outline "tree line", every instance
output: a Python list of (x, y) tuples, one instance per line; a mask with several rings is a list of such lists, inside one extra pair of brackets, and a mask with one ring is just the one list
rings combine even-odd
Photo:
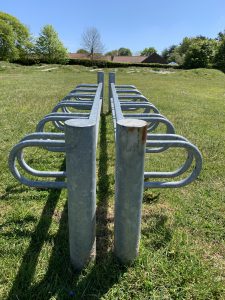
[(19, 60), (24, 60), (28, 58), (35, 58), (51, 63), (64, 63), (68, 59), (67, 50), (59, 39), (58, 34), (55, 30), (52, 25), (45, 25), (41, 30), (39, 37), (35, 39), (32, 37), (27, 27), (21, 23), (18, 19), (4, 12), (0, 12), (0, 60), (14, 61)]
[[(105, 54), (107, 57), (107, 55), (114, 56), (132, 56), (132, 53), (130, 49), (128, 48), (121, 47), (121, 48), (117, 49), (119, 50), (114, 50), (110, 51)], [(140, 53), (141, 56), (148, 56), (154, 53), (157, 53), (157, 51), (154, 47), (151, 47), (143, 49)]]
[[(0, 60), (6, 60), (10, 61), (25, 60), (31, 58), (35, 58), (50, 63), (66, 63), (68, 59), (68, 55), (67, 50), (59, 39), (58, 34), (55, 30), (52, 25), (46, 25), (42, 28), (38, 38), (33, 38), (30, 33), (27, 27), (21, 23), (18, 19), (4, 12), (0, 12)], [(213, 39), (203, 36), (189, 37), (185, 37), (179, 45), (173, 45), (163, 50), (161, 55), (166, 59), (168, 63), (176, 63), (185, 68), (199, 68), (216, 67), (221, 69), (225, 69), (225, 31), (218, 33), (217, 37)], [(105, 48), (101, 41), (101, 36), (96, 28), (89, 28), (84, 33), (82, 37), (82, 44), (83, 48), (77, 50), (77, 53), (87, 53), (93, 60), (96, 55), (102, 55)], [(108, 52), (104, 55), (117, 56), (131, 56), (133, 52), (128, 48), (123, 47)], [(147, 56), (157, 52), (154, 47), (149, 47), (141, 50), (140, 55)]]
[(220, 68), (225, 69), (225, 31), (223, 32), (219, 32), (216, 38), (214, 39), (203, 36), (189, 37), (185, 37), (179, 45), (173, 45), (163, 50), (162, 55), (168, 62), (174, 62), (186, 68), (199, 68), (216, 67)]

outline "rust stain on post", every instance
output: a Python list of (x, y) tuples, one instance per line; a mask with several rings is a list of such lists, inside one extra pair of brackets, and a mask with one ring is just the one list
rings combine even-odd
[(137, 128), (133, 127), (130, 127), (129, 126), (128, 131), (132, 132)]
[(147, 125), (143, 127), (142, 132), (142, 143), (145, 143), (147, 138)]

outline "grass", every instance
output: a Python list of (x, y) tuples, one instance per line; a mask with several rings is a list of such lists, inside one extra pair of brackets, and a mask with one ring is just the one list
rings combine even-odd
[[(177, 133), (183, 135), (198, 146), (203, 155), (204, 163), (200, 178), (189, 186), (179, 189), (147, 190), (144, 194), (142, 228), (142, 236), (139, 256), (132, 266), (123, 266), (118, 263), (113, 254), (114, 155), (114, 142), (111, 116), (107, 114), (107, 94), (105, 100), (104, 114), (101, 119), (98, 150), (97, 171), (98, 175), (97, 190), (97, 255), (96, 262), (90, 265), (80, 274), (73, 273), (69, 261), (67, 215), (67, 191), (37, 190), (20, 185), (8, 172), (7, 159), (10, 149), (26, 134), (33, 132), (37, 123), (44, 115), (49, 113), (54, 105), (78, 84), (83, 82), (92, 83), (96, 81), (96, 72), (82, 66), (68, 66), (24, 67), (0, 62), (1, 109), (0, 128), (0, 162), (1, 166), (0, 199), (0, 255), (1, 259), (0, 278), (0, 299), (8, 299), (160, 299), (225, 299), (225, 223), (224, 219), (225, 207), (225, 128), (224, 124), (225, 108), (225, 75), (219, 71), (202, 69), (185, 71), (178, 70), (170, 73), (162, 73), (145, 68), (117, 69), (117, 84), (133, 84), (147, 96), (174, 125)], [(48, 167), (54, 169), (66, 168), (63, 157), (51, 155), (44, 157), (36, 151), (33, 155), (35, 165), (41, 169)], [(147, 160), (148, 167), (155, 166), (159, 161), (155, 154)], [(43, 68), (58, 68), (43, 72)], [(166, 158), (161, 167), (166, 167)]]

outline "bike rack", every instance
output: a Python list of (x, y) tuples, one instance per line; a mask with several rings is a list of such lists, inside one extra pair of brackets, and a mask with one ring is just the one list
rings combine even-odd
[[(77, 270), (81, 270), (89, 260), (95, 257), (96, 248), (95, 238), (96, 206), (96, 153), (100, 115), (102, 105), (103, 95), (104, 73), (98, 71), (97, 84), (80, 84), (74, 89), (55, 106), (50, 114), (46, 115), (37, 125), (35, 132), (24, 137), (18, 144), (14, 146), (9, 155), (9, 168), (14, 177), (21, 183), (31, 187), (42, 188), (54, 188), (59, 189), (64, 188), (68, 188), (68, 215), (70, 256), (73, 267)], [(25, 161), (24, 154), (24, 148), (39, 147), (52, 152), (66, 152), (66, 171), (42, 171), (34, 169)], [(32, 180), (22, 175), (16, 164), (26, 173), (39, 178), (55, 178), (55, 181), (45, 180)], [(50, 122), (53, 124), (55, 128), (58, 132), (45, 132), (45, 125)]]
[[(96, 189), (96, 153), (100, 115), (102, 107), (104, 80), (104, 73), (98, 71), (97, 84), (79, 84), (54, 107), (51, 113), (46, 115), (37, 125), (35, 132), (24, 137), (18, 144), (14, 146), (9, 155), (9, 168), (14, 177), (21, 183), (31, 187), (44, 188), (68, 188), (68, 212), (69, 234), (70, 256), (73, 267), (77, 270), (81, 270), (90, 259), (95, 257)], [(165, 116), (161, 114), (156, 106), (152, 103), (133, 85), (115, 85), (115, 73), (109, 73), (109, 99), (108, 108), (112, 113), (116, 146), (115, 189), (115, 217), (114, 221), (115, 255), (124, 263), (133, 261), (138, 254), (141, 225), (141, 212), (143, 193), (143, 188), (167, 188), (182, 187), (194, 181), (200, 173), (202, 166), (202, 157), (198, 148), (182, 136), (175, 134), (175, 127)], [(37, 147), (53, 152), (61, 152), (66, 154), (66, 171), (41, 171), (33, 168), (26, 162), (23, 149)], [(144, 170), (145, 153), (155, 155), (174, 148), (186, 151), (185, 161), (179, 168), (172, 171), (154, 171)], [(33, 180), (21, 174), (21, 169), (28, 174), (43, 179), (41, 180)], [(48, 132), (46, 128), (49, 123), (53, 124), (54, 132)], [(179, 179), (183, 174), (187, 177)], [(53, 177), (55, 181), (48, 179)]]
[[(115, 85), (115, 73), (109, 73), (109, 108), (112, 112), (114, 128), (116, 147), (115, 194), (115, 218), (114, 225), (115, 247), (115, 254), (121, 261), (125, 263), (133, 261), (138, 254), (141, 225), (141, 209), (143, 193), (144, 188), (176, 188), (184, 186), (194, 181), (200, 173), (202, 166), (202, 157), (198, 148), (183, 137), (175, 134), (175, 130), (173, 125), (166, 117), (159, 113), (159, 110), (142, 95), (135, 86), (129, 85)], [(154, 156), (171, 148), (185, 149), (187, 154), (185, 162), (176, 170), (169, 172), (151, 172), (144, 170), (145, 153), (152, 153)], [(154, 133), (160, 124), (166, 125), (166, 132)], [(188, 174), (185, 178), (178, 180), (170, 180), (184, 174)], [(139, 112), (140, 109), (144, 109), (144, 112)], [(152, 179), (158, 179), (158, 181), (152, 181)]]
[[(195, 162), (195, 166), (191, 174), (185, 179), (174, 182), (144, 182), (144, 188), (157, 188), (180, 187), (189, 184), (197, 178), (201, 170), (202, 164), (202, 158), (200, 153), (196, 146), (195, 146), (183, 137), (175, 134), (175, 130), (173, 125), (166, 117), (159, 113), (159, 110), (151, 103), (146, 101), (147, 99), (134, 86), (128, 85), (115, 85), (115, 79), (114, 82), (110, 81), (109, 84), (111, 88), (110, 97), (111, 108), (112, 112), (115, 136), (116, 143), (117, 143), (116, 136), (116, 125), (119, 120), (126, 119), (139, 119), (147, 122), (147, 130), (146, 153), (159, 153), (172, 148), (181, 148), (187, 150), (187, 157), (185, 162), (179, 169), (172, 172), (144, 172), (144, 178), (173, 178), (181, 175), (185, 172), (192, 166), (192, 162)], [(160, 124), (164, 124), (166, 127), (166, 134), (159, 133), (155, 134), (150, 133), (157, 128)], [(138, 112), (132, 113), (123, 113), (130, 110), (130, 108), (137, 110), (144, 107), (149, 112), (139, 113)], [(129, 96), (134, 92), (142, 97), (136, 97), (134, 103), (132, 97)], [(154, 110), (154, 114), (150, 112), (153, 106)], [(121, 101), (120, 94), (124, 94)], [(145, 99), (144, 103), (141, 99)]]
[[(73, 119), (80, 120), (85, 119), (96, 123), (98, 127), (102, 102), (103, 88), (103, 82), (101, 81), (103, 73), (99, 72), (98, 76), (99, 84), (80, 84), (74, 89), (53, 108), (52, 112), (44, 117), (37, 125), (36, 132), (26, 136), (16, 145), (12, 149), (9, 156), (9, 168), (14, 177), (21, 183), (31, 187), (42, 188), (66, 188), (68, 184), (64, 181), (42, 181), (29, 179), (22, 175), (16, 165), (16, 160), (21, 168), (29, 174), (36, 177), (65, 178), (67, 177), (65, 171), (39, 171), (29, 166), (24, 157), (23, 150), (30, 147), (39, 147), (54, 152), (65, 152), (65, 134), (63, 133), (44, 132), (45, 126), (50, 121), (58, 131), (64, 132), (65, 121)], [(89, 111), (84, 113), (80, 112), (73, 112), (69, 109), (70, 107), (81, 110), (87, 110)], [(97, 133), (96, 135), (96, 143), (97, 141)]]

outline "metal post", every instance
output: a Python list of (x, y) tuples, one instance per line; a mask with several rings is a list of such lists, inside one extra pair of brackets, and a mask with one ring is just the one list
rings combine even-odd
[(115, 183), (116, 187), (115, 204), (115, 222), (114, 226), (115, 248), (115, 253), (116, 255), (122, 263), (128, 263), (133, 261), (138, 254), (141, 225), (141, 210), (143, 194), (144, 174), (144, 160), (147, 132), (147, 124), (145, 121), (132, 119), (122, 119), (117, 122), (116, 135), (116, 174)]
[(95, 235), (96, 213), (96, 132), (96, 126), (94, 122), (89, 120), (77, 120), (73, 119), (65, 122), (66, 161), (67, 184), (68, 190), (68, 213), (69, 233), (70, 255), (73, 267), (77, 270), (81, 270), (89, 260), (95, 257), (96, 248)]
[(100, 83), (102, 83), (102, 90), (101, 94), (102, 102), (101, 112), (103, 115), (103, 107), (104, 101), (103, 103), (104, 95), (104, 72), (100, 71), (97, 73), (97, 81), (98, 85)]
[(111, 87), (111, 83), (114, 83), (115, 85), (115, 73), (111, 73), (113, 72), (109, 73), (109, 90), (108, 95), (109, 93), (108, 108), (108, 112), (111, 112), (111, 106), (110, 99), (112, 98)]

